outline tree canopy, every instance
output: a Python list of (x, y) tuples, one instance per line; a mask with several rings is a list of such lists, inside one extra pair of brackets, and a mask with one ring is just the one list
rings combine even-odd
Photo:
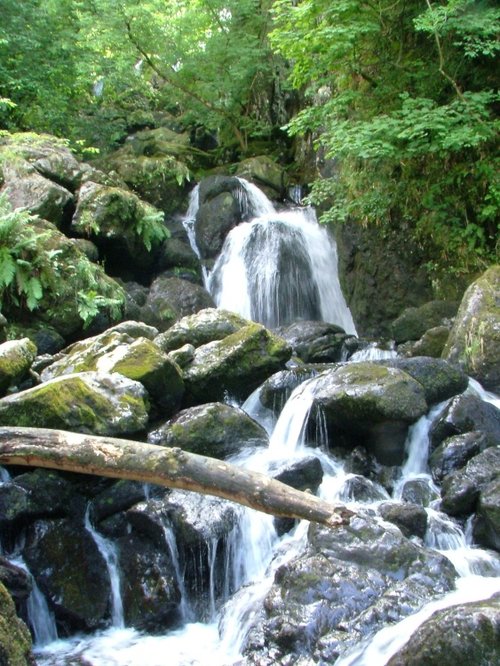
[(120, 144), (131, 130), (168, 121), (211, 140), (225, 158), (252, 153), (251, 140), (277, 141), (285, 128), (291, 138), (301, 136), (313, 141), (317, 154), (331, 165), (329, 171), (314, 173), (310, 201), (321, 206), (325, 220), (337, 223), (349, 219), (411, 234), (422, 246), (438, 288), (443, 267), (457, 275), (475, 272), (498, 258), (499, 166), (496, 139), (498, 131), (496, 73), (500, 11), (491, 0), (154, 0), (1, 0), (0, 49), (0, 129), (50, 132), (78, 144), (108, 150)]

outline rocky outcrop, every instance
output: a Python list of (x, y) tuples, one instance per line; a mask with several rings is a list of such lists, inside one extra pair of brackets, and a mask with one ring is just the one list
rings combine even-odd
[(239, 408), (219, 403), (210, 403), (183, 410), (172, 419), (159, 428), (149, 433), (148, 442), (164, 446), (175, 446), (187, 451), (223, 460), (247, 447), (251, 448), (268, 445), (268, 436), (264, 429)]
[(465, 293), (458, 312), (456, 320), (447, 343), (443, 352), (443, 357), (454, 363), (460, 364), (466, 372), (476, 379), (487, 388), (495, 392), (500, 392), (500, 305), (498, 295), (500, 291), (500, 266), (493, 266), (469, 287)]

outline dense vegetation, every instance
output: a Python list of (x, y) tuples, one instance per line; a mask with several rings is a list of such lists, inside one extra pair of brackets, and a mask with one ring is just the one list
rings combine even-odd
[[(312, 144), (331, 168), (307, 175), (312, 182), (311, 200), (322, 205), (327, 220), (339, 222), (349, 219), (410, 235), (422, 245), (437, 287), (443, 276), (470, 274), (497, 260), (500, 193), (496, 147), (498, 95), (495, 78), (500, 12), (489, 0), (334, 0), (119, 0), (2, 0), (2, 21), (0, 27), (0, 128), (42, 131), (69, 138), (76, 150), (113, 150), (133, 129), (165, 123), (189, 130), (199, 146), (213, 151), (214, 163), (262, 151), (265, 140), (269, 152), (284, 141), (283, 126), (299, 146)], [(290, 158), (290, 152), (273, 150), (283, 159)]]

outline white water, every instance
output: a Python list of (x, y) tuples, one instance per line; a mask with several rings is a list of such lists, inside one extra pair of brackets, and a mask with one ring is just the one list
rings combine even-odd
[[(314, 319), (340, 325), (346, 332), (356, 334), (355, 326), (338, 282), (336, 245), (325, 228), (319, 225), (312, 209), (306, 208), (277, 212), (273, 205), (257, 187), (240, 178), (241, 188), (239, 195), (245, 221), (233, 228), (227, 236), (224, 245), (212, 271), (204, 273), (205, 284), (218, 307), (230, 310), (272, 328), (288, 324), (301, 319)], [(184, 222), (191, 245), (199, 257), (195, 234), (195, 221), (198, 204), (198, 191), (195, 187)]]

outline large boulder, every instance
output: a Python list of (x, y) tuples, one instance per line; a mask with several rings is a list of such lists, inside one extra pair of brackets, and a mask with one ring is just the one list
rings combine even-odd
[(320, 368), (310, 365), (304, 365), (285, 370), (281, 370), (273, 375), (263, 383), (259, 393), (259, 399), (260, 403), (277, 414), (282, 410), (286, 402), (294, 390), (306, 380), (316, 376), (324, 366)]
[(36, 521), (28, 530), (27, 541), (23, 555), (40, 588), (46, 596), (50, 606), (55, 612), (58, 622), (68, 631), (97, 629), (109, 616), (111, 586), (105, 561), (90, 533), (84, 527), (82, 523), (64, 520)]
[(239, 452), (245, 447), (267, 446), (269, 440), (266, 432), (262, 427), (239, 408), (219, 403), (209, 403), (183, 410), (172, 419), (157, 429), (149, 433), (148, 439), (150, 443), (166, 446), (174, 446), (190, 452), (220, 459), (224, 459)]
[(405, 342), (409, 340), (415, 341), (421, 339), (424, 334), (430, 329), (440, 326), (447, 325), (457, 312), (458, 304), (454, 302), (444, 301), (430, 301), (418, 307), (410, 307), (405, 309), (399, 317), (392, 322), (391, 329), (392, 335), (396, 343)]
[(123, 274), (132, 271), (146, 271), (152, 269), (157, 256), (155, 252), (168, 234), (163, 224), (163, 215), (151, 205), (144, 202), (133, 193), (122, 188), (109, 186), (89, 181), (83, 184), (79, 191), (77, 207), (71, 224), (72, 230), (75, 234), (91, 239), (97, 246), (112, 270), (117, 274)]
[(61, 376), (36, 387), (0, 399), (0, 421), (5, 425), (62, 429), (84, 433), (110, 436), (137, 433), (145, 428), (148, 418), (148, 408), (145, 390), (141, 384), (116, 373), (112, 374), (92, 372)]
[(335, 362), (342, 360), (342, 353), (345, 341), (348, 337), (343, 329), (336, 325), (318, 321), (298, 321), (277, 331), (292, 347), (293, 353), (306, 363)]
[(186, 344), (190, 344), (197, 347), (216, 340), (220, 340), (251, 323), (239, 315), (228, 311), (214, 308), (205, 308), (194, 314), (185, 316), (174, 324), (166, 331), (162, 333), (155, 339), (155, 343), (164, 351), (168, 352), (178, 349)]
[(22, 620), (16, 615), (16, 609), (13, 601), (3, 584), (0, 582), (0, 662), (6, 666), (32, 666), (34, 662), (31, 650), (32, 642), (29, 630)]
[[(173, 413), (179, 408), (184, 389), (180, 368), (152, 341), (143, 337), (132, 338), (120, 327), (74, 344), (63, 353), (61, 357), (42, 371), (41, 376), (44, 381), (67, 374), (90, 371), (110, 373), (118, 373), (128, 378), (139, 382), (146, 388), (151, 399), (161, 408), (163, 417)], [(133, 331), (129, 325), (128, 330)]]
[(202, 286), (180, 278), (167, 275), (160, 275), (152, 283), (147, 297), (146, 306), (155, 313), (158, 328), (163, 331), (167, 329), (177, 320), (187, 315), (191, 315), (205, 308), (213, 307), (214, 303), (210, 295)]
[(481, 489), (477, 508), (477, 512), (473, 526), (473, 534), (476, 542), (484, 547), (493, 549), (500, 552), (500, 475), (496, 475), (498, 476)]
[(4, 394), (10, 386), (14, 386), (27, 375), (37, 353), (37, 349), (33, 342), (27, 338), (18, 340), (7, 341), (0, 345), (0, 395)]
[(286, 171), (267, 155), (260, 155), (245, 159), (237, 164), (236, 175), (254, 183), (264, 190), (271, 198), (282, 200), (288, 183), (288, 177)]
[(192, 363), (185, 368), (184, 377), (188, 399), (193, 405), (211, 401), (222, 401), (227, 394), (245, 398), (270, 375), (283, 367), (290, 355), (290, 348), (284, 340), (274, 335), (263, 326), (252, 322), (238, 331), (222, 339), (198, 347)]
[(372, 363), (362, 362), (338, 367), (322, 373), (314, 380), (313, 395), (313, 408), (311, 415), (313, 424), (324, 418), (329, 436), (329, 443), (331, 447), (339, 446), (350, 450), (361, 444), (384, 464), (401, 464), (404, 454), (404, 442), (406, 438), (408, 425), (414, 422), (427, 411), (424, 389), (420, 383), (401, 370), (382, 366)]
[(487, 388), (495, 392), (500, 392), (500, 304), (499, 300), (500, 286), (500, 266), (493, 266), (469, 287), (465, 293), (462, 301), (453, 327), (443, 353), (443, 357), (454, 363), (460, 364), (466, 372), (475, 378)]
[(492, 404), (484, 401), (474, 394), (465, 393), (452, 399), (440, 413), (432, 424), (429, 433), (430, 440), (432, 449), (436, 448), (444, 439), (456, 435), (474, 431), (482, 432), (494, 445), (500, 441), (500, 410)]
[(440, 483), (448, 474), (462, 468), (469, 460), (489, 446), (494, 445), (484, 432), (473, 431), (464, 434), (452, 436), (445, 439), (432, 453), (429, 459), (429, 464), (433, 478)]
[(406, 644), (387, 662), (387, 666), (453, 666), (463, 663), (488, 666), (498, 663), (500, 636), (500, 597), (496, 595), (490, 599), (454, 606), (436, 612), (415, 631)]

